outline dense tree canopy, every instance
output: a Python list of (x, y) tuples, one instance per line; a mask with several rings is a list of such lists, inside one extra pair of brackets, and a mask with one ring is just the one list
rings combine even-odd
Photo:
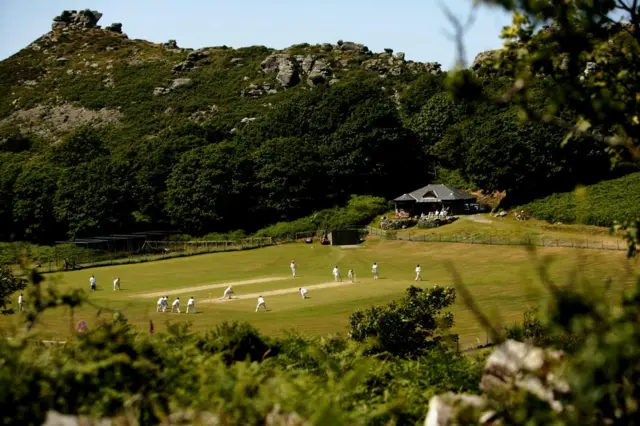
[[(462, 74), (467, 89), (460, 95), (445, 74), (405, 72), (382, 79), (373, 74), (357, 74), (336, 84), (294, 88), (272, 105), (263, 103), (260, 113), (239, 123), (231, 111), (208, 105), (207, 119), (170, 119), (172, 109), (198, 116), (212, 83), (234, 85), (238, 75), (209, 75), (190, 96), (176, 94), (178, 101), (166, 109), (161, 98), (146, 100), (130, 82), (139, 79), (142, 88), (152, 84), (152, 75), (129, 69), (125, 85), (106, 94), (92, 92), (90, 84), (79, 87), (72, 97), (85, 104), (117, 107), (135, 121), (125, 125), (80, 127), (58, 140), (15, 127), (2, 130), (0, 150), (0, 221), (0, 238), (38, 241), (172, 226), (194, 234), (242, 229), (249, 232), (277, 222), (293, 220), (347, 202), (353, 194), (381, 196), (388, 199), (443, 177), (467, 189), (504, 190), (512, 200), (525, 201), (572, 187), (578, 183), (592, 183), (613, 176), (603, 146), (581, 135), (562, 145), (565, 131), (548, 122), (520, 123), (521, 110), (496, 100), (512, 87), (519, 68), (513, 63), (497, 70), (484, 67)], [(543, 112), (558, 104), (553, 92), (560, 83), (541, 71), (528, 80), (527, 107)], [(567, 121), (578, 119), (580, 109), (573, 100), (553, 110)], [(602, 120), (594, 124), (603, 131), (609, 128)], [(126, 97), (126, 105), (116, 103)]]

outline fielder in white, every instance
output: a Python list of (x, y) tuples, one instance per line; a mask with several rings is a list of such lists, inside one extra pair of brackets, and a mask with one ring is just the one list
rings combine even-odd
[(290, 267), (292, 272), (292, 276), (295, 277), (296, 277), (296, 270), (297, 266), (294, 260), (292, 260), (290, 264)]
[(113, 290), (120, 290), (120, 280), (121, 279), (117, 278), (113, 281)]
[(422, 281), (421, 272), (421, 268), (419, 264), (416, 267), (415, 271), (416, 275), (415, 281)]
[(196, 312), (195, 305), (195, 301), (194, 297), (192, 297), (188, 300), (187, 304), (186, 313), (188, 314), (190, 310), (191, 309), (194, 313)]
[(379, 278), (378, 273), (378, 266), (376, 262), (374, 260), (372, 267), (373, 278), (377, 280)]
[(353, 284), (354, 280), (354, 273), (353, 269), (350, 269), (348, 272), (348, 278)]
[(90, 285), (91, 291), (96, 291), (96, 280), (94, 276), (92, 275), (90, 279)]
[(336, 282), (339, 281), (341, 282), (342, 280), (340, 274), (340, 272), (337, 266), (338, 265), (335, 265), (332, 272), (334, 276), (334, 278)]
[(256, 312), (258, 312), (258, 311), (261, 306), (265, 308), (263, 309), (266, 311), (268, 311), (263, 297), (260, 295), (258, 298), (258, 302), (255, 313)]
[(302, 299), (306, 299), (307, 289), (305, 288), (299, 288), (299, 289), (301, 296)]
[(233, 292), (232, 286), (230, 284), (225, 290), (222, 299), (229, 298), (227, 299), (231, 299), (231, 295)]
[(24, 297), (22, 293), (21, 293), (18, 298), (18, 308), (19, 312), (23, 312), (24, 310)]
[(179, 297), (177, 297), (172, 304), (171, 312), (173, 313), (175, 308), (177, 311), (177, 313), (181, 313), (180, 310), (180, 305), (179, 307), (180, 301)]
[(165, 311), (165, 300), (164, 296), (162, 297), (160, 297), (157, 302), (157, 308), (156, 312), (160, 312), (160, 310)]

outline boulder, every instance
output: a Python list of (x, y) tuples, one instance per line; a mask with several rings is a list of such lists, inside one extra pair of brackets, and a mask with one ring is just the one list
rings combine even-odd
[(324, 51), (332, 51), (334, 46), (332, 44), (328, 43), (325, 43), (321, 44), (321, 49)]
[(485, 399), (476, 395), (461, 394), (459, 395), (449, 392), (449, 393), (432, 397), (429, 403), (429, 409), (423, 426), (447, 426), (455, 424), (457, 418), (460, 414), (460, 409), (465, 409), (470, 411), (477, 410), (482, 410), (486, 405)]
[(201, 61), (201, 60), (210, 56), (210, 52), (208, 51), (193, 51), (188, 54), (186, 58), (186, 61), (196, 62)]
[(369, 50), (367, 46), (353, 42), (348, 41), (344, 42), (343, 41), (339, 41), (337, 46), (336, 49), (342, 51), (346, 51), (360, 53), (367, 53)]
[(66, 10), (61, 13), (62, 14), (53, 18), (52, 30), (60, 30), (66, 28), (84, 29), (85, 28), (95, 28), (102, 15), (101, 13), (87, 9), (79, 11), (73, 10)]
[(69, 59), (65, 57), (58, 57), (60, 58), (56, 58), (56, 61), (55, 59), (57, 65), (64, 65), (68, 63), (69, 61)]
[(173, 81), (170, 88), (171, 90), (175, 90), (182, 87), (189, 87), (193, 85), (193, 81), (189, 78), (178, 78), (174, 80)]
[(232, 58), (230, 61), (231, 64), (239, 64), (243, 62), (244, 62), (244, 58), (235, 57), (237, 58)]
[(303, 57), (302, 61), (298, 61), (302, 63), (302, 71), (306, 73), (309, 73), (312, 69), (316, 60), (316, 57), (312, 55), (308, 55), (304, 57)]
[(153, 92), (153, 96), (159, 96), (167, 94), (171, 92), (172, 91), (168, 88), (162, 87), (156, 87)]
[(114, 423), (109, 419), (93, 420), (88, 418), (71, 415), (66, 415), (53, 411), (48, 411), (44, 422), (41, 426), (110, 426)]
[[(491, 407), (499, 407), (503, 404), (508, 393), (522, 392), (533, 395), (557, 412), (566, 409), (560, 401), (560, 396), (570, 392), (569, 384), (559, 376), (564, 363), (564, 353), (556, 350), (538, 348), (518, 341), (508, 340), (497, 347), (486, 361), (480, 385), (483, 395), (457, 395), (449, 393), (433, 397), (429, 403), (429, 409), (424, 426), (446, 426), (460, 424), (460, 419), (465, 419), (464, 424), (498, 425), (502, 424), (498, 414)], [(470, 422), (473, 417), (476, 422)]]
[(386, 73), (388, 70), (388, 65), (384, 60), (380, 59), (370, 59), (368, 60), (367, 60), (362, 63), (362, 67), (366, 70), (371, 71), (375, 71), (379, 73)]
[(481, 52), (477, 54), (471, 66), (471, 69), (477, 70), (485, 66), (489, 65), (499, 56), (500, 52), (499, 50), (488, 50), (490, 51)]
[(265, 419), (265, 426), (302, 426), (307, 424), (307, 422), (295, 412), (289, 413), (283, 413), (281, 409), (280, 405), (276, 404), (270, 413), (268, 413)]
[(172, 71), (177, 72), (187, 71), (191, 71), (194, 67), (194, 63), (190, 61), (184, 61), (182, 62), (177, 64), (173, 66)]
[(425, 62), (423, 65), (426, 72), (433, 74), (439, 74), (442, 72), (441, 65), (440, 63), (436, 62)]
[(117, 33), (122, 34), (122, 23), (112, 23), (112, 24), (106, 27), (105, 26), (105, 30)]
[(242, 124), (246, 124), (255, 121), (256, 118), (252, 117), (244, 117), (241, 121)]
[(331, 76), (331, 70), (328, 63), (323, 60), (317, 60), (310, 71), (308, 76), (307, 83), (312, 86), (325, 83)]
[(267, 74), (277, 72), (276, 79), (283, 87), (290, 87), (296, 85), (300, 80), (300, 71), (298, 63), (291, 55), (285, 54), (271, 54), (260, 65), (263, 73)]
[(185, 426), (189, 425), (208, 426), (220, 426), (222, 423), (218, 416), (208, 412), (197, 412), (193, 410), (189, 410), (185, 411), (179, 411), (169, 414), (160, 424), (160, 426), (174, 426), (181, 425)]
[(171, 39), (167, 41), (169, 42), (164, 43), (163, 46), (170, 49), (179, 49), (178, 44), (177, 46), (177, 41), (173, 39)]
[(399, 67), (393, 67), (392, 69), (391, 67), (390, 73), (395, 76), (400, 76), (402, 73), (402, 69)]
[(564, 357), (563, 352), (549, 349), (543, 349), (509, 339), (498, 347), (487, 360), (480, 385), (481, 390), (487, 394), (499, 395), (505, 392), (517, 390), (523, 390), (537, 396), (541, 400), (545, 401), (555, 410), (560, 412), (563, 408), (557, 397), (561, 394), (566, 394), (570, 390), (567, 382), (557, 377), (553, 372), (562, 364)]
[(404, 61), (405, 59), (405, 53), (403, 52), (398, 52), (394, 54), (394, 58), (398, 60)]

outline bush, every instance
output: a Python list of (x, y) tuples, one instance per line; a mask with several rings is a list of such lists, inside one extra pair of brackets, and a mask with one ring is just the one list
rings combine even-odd
[(457, 335), (445, 336), (445, 332), (453, 326), (453, 315), (449, 312), (441, 312), (453, 304), (456, 298), (456, 291), (450, 287), (445, 288), (436, 286), (426, 290), (412, 286), (406, 290), (405, 295), (402, 300), (380, 307), (375, 306), (366, 310), (358, 310), (349, 317), (349, 334), (351, 338), (359, 342), (370, 341), (368, 353), (387, 353), (396, 356), (412, 358), (418, 356), (425, 351), (442, 345), (446, 337), (457, 339)]
[(602, 182), (567, 193), (556, 194), (532, 202), (517, 208), (530, 212), (536, 218), (550, 222), (577, 223), (599, 226), (611, 226), (616, 221), (624, 222), (636, 219), (640, 216), (640, 171), (617, 179)]
[(272, 356), (276, 354), (266, 338), (260, 335), (254, 327), (247, 323), (229, 322), (225, 321), (210, 332), (206, 333), (202, 340), (198, 343), (198, 347), (204, 352), (214, 354), (221, 354), (222, 358), (227, 365), (240, 361), (248, 360), (253, 362), (257, 361), (261, 361), (268, 356)]
[(281, 238), (294, 235), (296, 233), (310, 232), (324, 229), (328, 230), (346, 228), (364, 225), (370, 222), (373, 218), (389, 209), (389, 202), (379, 197), (352, 195), (348, 203), (345, 207), (322, 210), (312, 215), (290, 222), (280, 222), (258, 231), (255, 235), (257, 237), (266, 237)]

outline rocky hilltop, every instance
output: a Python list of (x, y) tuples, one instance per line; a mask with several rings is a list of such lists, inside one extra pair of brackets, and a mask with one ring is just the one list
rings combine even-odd
[(202, 123), (216, 121), (231, 129), (249, 121), (297, 92), (360, 79), (379, 79), (381, 88), (393, 95), (421, 75), (442, 73), (440, 64), (432, 62), (423, 63), (406, 60), (404, 53), (389, 49), (376, 53), (363, 44), (343, 40), (315, 45), (297, 44), (280, 51), (261, 46), (234, 49), (224, 46), (193, 49), (179, 47), (176, 39), (159, 44), (141, 40), (132, 40), (125, 34), (121, 23), (114, 23), (103, 28), (98, 24), (102, 16), (101, 12), (89, 10), (66, 10), (53, 19), (51, 30), (16, 54), (0, 63), (0, 139), (17, 131), (54, 142), (64, 135), (85, 124), (96, 126), (145, 124), (149, 134), (153, 134), (164, 126), (186, 120)]

